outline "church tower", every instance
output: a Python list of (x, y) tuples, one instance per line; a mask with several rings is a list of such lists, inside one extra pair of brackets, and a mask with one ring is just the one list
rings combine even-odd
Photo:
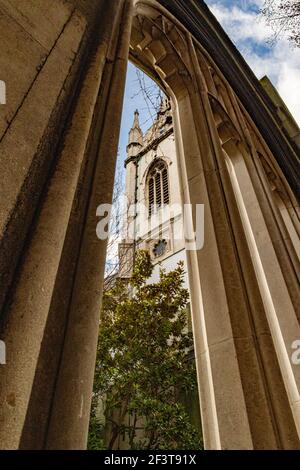
[(182, 199), (180, 190), (171, 105), (169, 98), (163, 98), (156, 118), (152, 125), (143, 135), (139, 122), (139, 112), (135, 110), (133, 124), (129, 132), (129, 141), (127, 147), (127, 157), (125, 161), (126, 175), (126, 191), (127, 209), (125, 213), (124, 229), (125, 237), (119, 247), (120, 269), (120, 277), (130, 277), (135, 250), (142, 249), (148, 250), (154, 265), (154, 270), (151, 281), (159, 279), (159, 270), (161, 266), (167, 270), (174, 269), (179, 261), (183, 261), (186, 267), (185, 247), (182, 235)]

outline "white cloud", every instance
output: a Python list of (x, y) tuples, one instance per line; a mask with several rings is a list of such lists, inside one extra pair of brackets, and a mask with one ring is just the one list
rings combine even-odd
[(239, 41), (244, 41), (248, 39), (252, 39), (259, 42), (266, 41), (271, 34), (271, 30), (262, 22), (258, 21), (258, 16), (255, 12), (247, 11), (249, 12), (243, 10), (237, 6), (233, 6), (229, 8), (222, 5), (213, 3), (210, 7), (210, 9), (220, 22), (231, 38), (235, 43)]
[(281, 96), (291, 111), (297, 122), (300, 123), (300, 69), (291, 67), (288, 63), (284, 63), (277, 84), (278, 90)]
[(300, 125), (300, 53), (299, 49), (293, 48), (284, 36), (276, 43), (272, 47), (267, 44), (267, 40), (271, 36), (272, 31), (258, 15), (249, 9), (250, 5), (262, 6), (264, 0), (254, 0), (238, 5), (225, 6), (221, 1), (211, 0), (208, 3), (211, 10), (216, 17), (220, 22), (229, 36), (238, 48), (258, 78), (267, 75), (273, 83), (289, 109)]

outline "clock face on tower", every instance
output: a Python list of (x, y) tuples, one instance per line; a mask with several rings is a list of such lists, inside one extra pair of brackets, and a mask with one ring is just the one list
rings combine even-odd
[(154, 247), (153, 252), (155, 256), (155, 257), (159, 257), (163, 255), (164, 254), (166, 250), (167, 244), (166, 240), (162, 239), (164, 240), (159, 240), (158, 243), (156, 243)]

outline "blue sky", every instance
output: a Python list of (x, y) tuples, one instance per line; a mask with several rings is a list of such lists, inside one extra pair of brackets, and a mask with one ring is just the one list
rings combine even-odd
[[(275, 44), (271, 46), (268, 40), (272, 36), (272, 31), (261, 16), (257, 14), (264, 3), (264, 0), (239, 0), (235, 1), (227, 0), (206, 0), (211, 10), (244, 57), (247, 62), (259, 79), (266, 74), (277, 88), (280, 94), (298, 123), (300, 125), (300, 49), (293, 48), (283, 33)], [(280, 0), (274, 0), (275, 3)]]
[[(127, 74), (123, 109), (122, 116), (121, 129), (119, 145), (120, 159), (124, 161), (126, 157), (126, 148), (128, 141), (128, 134), (132, 124), (135, 110), (138, 109), (140, 114), (140, 123), (143, 133), (152, 125), (156, 113), (155, 110), (158, 104), (157, 100), (158, 92), (158, 88), (154, 82), (148, 77), (137, 69), (133, 64), (129, 63)], [(141, 80), (145, 80), (143, 84), (152, 98), (153, 105), (145, 99), (139, 85), (139, 82), (138, 75)]]
[[(295, 118), (300, 124), (300, 50), (292, 48), (285, 37), (281, 37), (279, 41), (272, 46), (267, 43), (272, 31), (258, 15), (259, 8), (263, 5), (263, 0), (207, 0), (206, 2), (225, 30), (242, 54), (258, 78), (267, 74), (276, 87)], [(120, 151), (120, 160), (124, 161), (126, 157), (126, 147), (128, 139), (128, 133), (132, 123), (134, 110), (138, 107), (140, 114), (140, 121), (143, 132), (150, 126), (155, 112), (147, 107), (138, 83), (135, 67), (129, 63), (126, 86), (119, 147)], [(145, 83), (149, 92), (153, 93), (153, 82), (146, 76)]]

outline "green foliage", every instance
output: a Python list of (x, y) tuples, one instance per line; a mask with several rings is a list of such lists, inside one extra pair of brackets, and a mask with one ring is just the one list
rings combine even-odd
[(192, 336), (187, 330), (187, 319), (186, 308), (189, 296), (187, 290), (183, 286), (183, 264), (179, 263), (176, 269), (168, 273), (161, 270), (160, 281), (155, 284), (146, 283), (153, 269), (148, 252), (140, 251), (136, 258), (134, 273), (128, 284), (119, 279), (114, 287), (104, 294), (94, 387), (95, 397), (105, 397), (105, 418), (110, 425), (109, 448), (115, 448), (118, 436), (125, 437), (131, 449), (201, 449), (199, 436), (183, 406), (178, 400), (178, 389), (189, 391), (194, 390), (196, 386), (195, 362), (189, 359), (189, 354), (192, 348)]
[(96, 395), (93, 400), (92, 406), (92, 410), (90, 418), (88, 441), (87, 450), (105, 450), (103, 435), (104, 437), (104, 427), (102, 423), (96, 415), (97, 402), (96, 401)]

